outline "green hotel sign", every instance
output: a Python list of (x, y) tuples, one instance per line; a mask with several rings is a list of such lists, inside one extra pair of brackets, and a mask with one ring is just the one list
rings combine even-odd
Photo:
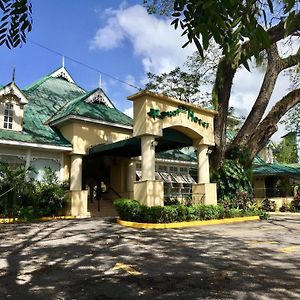
[(201, 119), (196, 116), (195, 117), (195, 112), (191, 109), (185, 106), (181, 105), (175, 110), (171, 111), (160, 111), (160, 109), (156, 109), (152, 108), (150, 110), (147, 114), (152, 118), (155, 120), (156, 118), (163, 119), (167, 117), (170, 117), (177, 116), (182, 113), (187, 115), (187, 118), (191, 120), (192, 122), (196, 123), (205, 128), (207, 128), (209, 127), (209, 123), (202, 121), (202, 119)]

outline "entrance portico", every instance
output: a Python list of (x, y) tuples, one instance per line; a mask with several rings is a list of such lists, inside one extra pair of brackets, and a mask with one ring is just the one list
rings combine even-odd
[(142, 171), (142, 180), (134, 183), (133, 195), (135, 199), (144, 204), (149, 206), (158, 205), (163, 205), (164, 194), (163, 196), (163, 182), (159, 180), (155, 180), (155, 147), (159, 144), (159, 140), (163, 135), (165, 129), (171, 128), (184, 134), (192, 140), (197, 152), (198, 164), (198, 183), (193, 185), (192, 192), (194, 197), (198, 194), (204, 194), (204, 204), (217, 204), (216, 184), (210, 183), (209, 172), (209, 161), (208, 157), (209, 151), (209, 146), (214, 146), (214, 137), (213, 120), (217, 112), (206, 109), (187, 103), (182, 103), (181, 101), (161, 95), (143, 91), (127, 98), (133, 101), (134, 114), (133, 137), (141, 137)]

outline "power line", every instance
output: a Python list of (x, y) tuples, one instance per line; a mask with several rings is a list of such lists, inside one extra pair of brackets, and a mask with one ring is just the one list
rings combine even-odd
[(36, 46), (55, 54), (65, 58), (71, 61), (89, 69), (119, 82), (123, 84), (127, 85), (140, 91), (143, 89), (120, 79), (119, 78), (102, 71), (92, 66), (88, 65), (69, 56), (63, 54), (59, 52), (41, 44), (32, 40), (28, 39), (27, 40), (27, 41)]

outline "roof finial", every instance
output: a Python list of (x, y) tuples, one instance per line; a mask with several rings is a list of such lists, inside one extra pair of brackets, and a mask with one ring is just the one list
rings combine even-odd
[(100, 72), (99, 79), (99, 89), (102, 89), (102, 77)]
[(65, 58), (66, 57), (62, 56), (62, 66), (64, 69), (65, 65)]
[(13, 67), (12, 74), (12, 82), (15, 82), (15, 67)]

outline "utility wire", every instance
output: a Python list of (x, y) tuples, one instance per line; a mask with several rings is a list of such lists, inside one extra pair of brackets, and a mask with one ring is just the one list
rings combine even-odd
[(89, 69), (119, 82), (125, 85), (127, 85), (140, 91), (143, 89), (120, 79), (119, 78), (102, 71), (96, 68), (86, 64), (73, 58), (69, 56), (67, 56), (59, 52), (41, 44), (29, 39), (27, 39), (27, 41), (36, 46), (55, 54), (65, 58), (71, 61)]

